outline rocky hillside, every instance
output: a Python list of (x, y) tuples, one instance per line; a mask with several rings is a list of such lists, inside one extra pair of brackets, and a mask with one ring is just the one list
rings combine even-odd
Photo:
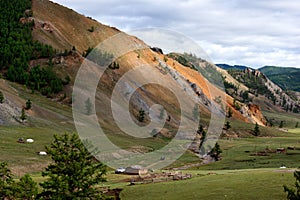
[(235, 97), (238, 98), (242, 101), (263, 102), (260, 100), (264, 99), (264, 104), (266, 105), (268, 104), (269, 109), (272, 108), (276, 110), (276, 108), (280, 108), (286, 112), (290, 112), (299, 113), (300, 109), (299, 103), (297, 99), (293, 98), (261, 72), (258, 70), (254, 70), (247, 68), (244, 70), (229, 70), (229, 73), (237, 80), (242, 83), (246, 85), (249, 89), (248, 91), (244, 91), (239, 94)]

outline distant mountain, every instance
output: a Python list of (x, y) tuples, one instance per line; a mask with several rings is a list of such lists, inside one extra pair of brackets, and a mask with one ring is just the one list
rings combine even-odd
[(300, 92), (300, 68), (284, 67), (269, 66), (265, 66), (259, 69), (259, 70), (263, 73), (271, 80), (285, 90), (291, 90)]
[(231, 66), (233, 65), (223, 64), (217, 64), (215, 65), (223, 69), (228, 70), (232, 69), (245, 70), (246, 68), (250, 68), (249, 67), (241, 65), (235, 65)]

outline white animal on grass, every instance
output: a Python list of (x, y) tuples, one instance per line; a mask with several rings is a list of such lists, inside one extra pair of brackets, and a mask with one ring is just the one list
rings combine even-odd
[(47, 155), (47, 153), (43, 151), (39, 152), (39, 155)]
[(29, 138), (29, 139), (26, 140), (27, 143), (33, 143), (34, 141), (34, 140)]

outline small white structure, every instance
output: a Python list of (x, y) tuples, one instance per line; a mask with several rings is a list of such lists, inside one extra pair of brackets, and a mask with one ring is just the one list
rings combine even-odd
[(125, 172), (126, 168), (122, 167), (120, 167), (116, 169), (115, 172), (116, 174), (123, 173)]
[(34, 141), (34, 140), (29, 138), (29, 139), (26, 140), (27, 143), (33, 143)]
[(47, 155), (47, 153), (43, 151), (39, 152), (39, 156), (40, 155), (44, 156)]

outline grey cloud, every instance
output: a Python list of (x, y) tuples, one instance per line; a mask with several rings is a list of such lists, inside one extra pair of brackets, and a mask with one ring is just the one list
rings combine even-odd
[(130, 0), (126, 1), (118, 0), (103, 1), (93, 0), (86, 1), (78, 0), (54, 0), (86, 15), (95, 18), (101, 22), (118, 28), (125, 31), (129, 31), (135, 29), (149, 27), (159, 27), (174, 30), (182, 33), (190, 37), (199, 42), (203, 49), (207, 51), (213, 61), (234, 64), (248, 64), (256, 67), (270, 64), (292, 66), (298, 67), (300, 62), (300, 49), (298, 44), (300, 43), (300, 13), (299, 15), (300, 5), (297, 0), (285, 0), (287, 1), (275, 0), (266, 1), (258, 0), (249, 1), (243, 0), (233, 0), (229, 1), (217, 0), (171, 0), (154, 1), (146, 0)]

